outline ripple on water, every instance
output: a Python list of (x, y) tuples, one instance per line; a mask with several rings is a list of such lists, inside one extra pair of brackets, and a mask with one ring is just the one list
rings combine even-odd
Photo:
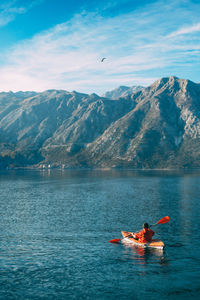
[[(156, 173), (124, 171), (100, 172), (67, 171), (60, 174), (56, 172), (26, 172), (2, 175), (0, 183), (0, 207), (1, 211), (0, 226), (0, 294), (3, 299), (114, 299), (185, 299), (191, 296), (195, 299), (199, 298), (200, 261), (199, 256), (200, 241), (199, 234), (200, 220), (199, 216), (200, 206), (200, 174), (193, 175)], [(129, 245), (107, 243), (111, 239), (120, 237), (123, 229), (132, 231), (139, 230), (144, 221), (154, 223), (165, 215), (169, 215), (171, 219), (170, 223), (161, 225), (155, 227), (156, 236), (167, 244), (163, 252), (152, 249), (145, 249)], [(191, 246), (191, 234), (195, 243)]]

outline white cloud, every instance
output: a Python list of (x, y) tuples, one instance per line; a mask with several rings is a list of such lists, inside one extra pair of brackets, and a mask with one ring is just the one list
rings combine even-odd
[(175, 37), (181, 35), (189, 34), (193, 33), (200, 32), (200, 23), (198, 23), (196, 24), (191, 26), (185, 27), (182, 28), (168, 35), (168, 38), (173, 37)]
[[(177, 15), (170, 15), (170, 18), (166, 12), (171, 14), (175, 7), (166, 6), (164, 11), (157, 12), (158, 3), (145, 10), (141, 9), (134, 12), (128, 13), (118, 16), (106, 18), (94, 13), (83, 13), (75, 16), (67, 22), (58, 25), (45, 32), (38, 34), (31, 39), (17, 45), (8, 52), (4, 60), (6, 62), (0, 68), (0, 90), (35, 90), (39, 91), (51, 88), (101, 93), (122, 84), (127, 85), (132, 85), (137, 84), (146, 85), (152, 83), (156, 78), (169, 73), (170, 68), (174, 69), (177, 66), (187, 64), (185, 57), (189, 58), (189, 54), (184, 52), (192, 49), (198, 51), (198, 47), (196, 43), (184, 40), (179, 40), (175, 41), (169, 35), (166, 29), (170, 22), (171, 32), (178, 32), (177, 25), (184, 14), (184, 20), (189, 20), (188, 12), (180, 15), (180, 9)], [(101, 64), (101, 57), (108, 58)], [(198, 54), (192, 51), (193, 56)], [(162, 23), (159, 22), (162, 17)]]
[(0, 27), (6, 26), (9, 23), (14, 20), (17, 16), (17, 15), (24, 14), (28, 11), (34, 6), (39, 4), (44, 0), (34, 0), (30, 1), (24, 5), (20, 5), (17, 0), (13, 0), (9, 1), (5, 1), (1, 2), (0, 7)]

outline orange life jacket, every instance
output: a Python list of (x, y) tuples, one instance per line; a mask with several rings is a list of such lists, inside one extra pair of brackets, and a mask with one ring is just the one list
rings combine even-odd
[(139, 232), (140, 233), (135, 233), (135, 238), (139, 240), (139, 242), (146, 243), (151, 241), (152, 239), (153, 234), (154, 236), (154, 231), (148, 228), (144, 228), (144, 229)]

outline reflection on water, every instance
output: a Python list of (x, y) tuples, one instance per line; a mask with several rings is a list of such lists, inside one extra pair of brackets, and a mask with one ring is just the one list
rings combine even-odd
[(144, 265), (149, 263), (150, 264), (157, 263), (165, 265), (168, 265), (169, 263), (166, 257), (165, 256), (165, 251), (160, 249), (155, 249), (145, 248), (134, 245), (123, 243), (124, 251), (124, 255), (135, 262), (136, 264), (140, 264)]

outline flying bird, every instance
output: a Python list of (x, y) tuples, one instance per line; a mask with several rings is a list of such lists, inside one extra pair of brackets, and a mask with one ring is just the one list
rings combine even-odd
[(102, 63), (106, 58), (104, 56), (101, 60)]

